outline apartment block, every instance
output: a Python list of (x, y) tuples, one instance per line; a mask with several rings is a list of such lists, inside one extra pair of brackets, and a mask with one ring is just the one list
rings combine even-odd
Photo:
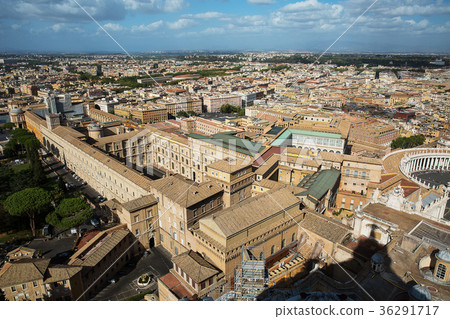
[(393, 125), (372, 121), (361, 121), (363, 122), (353, 123), (350, 128), (349, 135), (348, 139), (354, 141), (365, 143), (371, 143), (373, 144), (389, 146), (391, 142), (399, 136), (399, 132)]
[(82, 267), (77, 266), (57, 265), (51, 265), (49, 258), (23, 258), (18, 260), (7, 262), (0, 271), (0, 288), (3, 292), (6, 300), (13, 301), (21, 301), (26, 300), (31, 301), (54, 300), (75, 300), (80, 297), (83, 291), (82, 276), (81, 278)]
[(160, 301), (196, 300), (202, 299), (207, 296), (216, 299), (222, 292), (226, 282), (223, 273), (213, 265), (207, 261), (199, 254), (190, 250), (172, 258), (173, 267), (168, 274), (158, 278), (158, 289)]
[(169, 251), (174, 256), (178, 255), (190, 249), (195, 250), (195, 242), (191, 231), (198, 226), (198, 220), (222, 209), (223, 207), (223, 189), (213, 182), (197, 183), (180, 175), (169, 176), (152, 182), (150, 186), (151, 192), (158, 202), (159, 228), (161, 245)]
[(206, 96), (203, 98), (203, 102), (205, 106), (207, 112), (212, 113), (218, 113), (223, 105), (228, 104), (238, 107), (242, 107), (242, 96), (238, 95), (220, 95), (216, 96)]
[(251, 197), (251, 186), (255, 178), (255, 175), (252, 171), (252, 163), (241, 160), (236, 160), (228, 158), (227, 159), (215, 162), (207, 166), (206, 179), (208, 181), (212, 181), (218, 184), (224, 191), (223, 197), (224, 207), (229, 207), (247, 198)]

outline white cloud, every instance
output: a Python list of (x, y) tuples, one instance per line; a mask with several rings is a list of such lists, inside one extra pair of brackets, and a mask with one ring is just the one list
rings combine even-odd
[(63, 32), (79, 33), (83, 33), (84, 31), (83, 29), (75, 25), (64, 23), (57, 23), (55, 24), (54, 24), (49, 27), (42, 29), (34, 29), (33, 32), (38, 33), (45, 31), (50, 31), (49, 30), (57, 33), (62, 32), (60, 33), (64, 34)]
[(151, 32), (157, 30), (161, 27), (163, 26), (164, 22), (161, 20), (145, 25), (144, 24), (137, 26), (132, 26), (131, 29), (132, 32)]
[(220, 27), (210, 27), (200, 32), (201, 34), (208, 35), (216, 35), (225, 34), (226, 32), (226, 30), (224, 28)]
[(188, 19), (182, 18), (174, 22), (168, 22), (167, 24), (169, 28), (169, 29), (176, 30), (188, 28), (193, 26), (197, 25), (197, 22), (191, 19)]
[(181, 10), (187, 7), (189, 5), (183, 0), (123, 0), (126, 9), (134, 10), (145, 13), (151, 13), (172, 12), (176, 12)]
[(211, 11), (212, 12), (206, 12), (194, 14), (186, 14), (181, 16), (181, 18), (196, 19), (221, 19), (231, 16), (223, 13)]
[(58, 23), (53, 25), (49, 28), (55, 32), (58, 32), (65, 28), (65, 24), (63, 23)]
[[(33, 20), (52, 22), (91, 22), (90, 18), (78, 5), (74, 0), (22, 0), (18, 1), (4, 0), (0, 0), (0, 18), (10, 19)], [(138, 11), (139, 13), (150, 14), (174, 12), (180, 11), (188, 7), (187, 0), (77, 0), (78, 3), (91, 15), (98, 21), (115, 21), (122, 20), (126, 18), (127, 11)]]
[[(450, 14), (450, 7), (448, 2), (440, 0), (391, 0), (383, 2), (379, 1), (370, 9), (369, 14), (386, 17), (387, 16), (391, 17), (396, 16), (421, 16), (442, 15), (446, 15)], [(364, 10), (372, 4), (373, 0), (347, 0), (344, 5), (346, 9), (350, 14), (357, 15), (361, 14)]]
[(113, 32), (123, 31), (125, 29), (122, 25), (113, 23), (106, 23), (108, 24), (104, 24), (103, 27), (105, 29), (108, 31), (115, 31)]

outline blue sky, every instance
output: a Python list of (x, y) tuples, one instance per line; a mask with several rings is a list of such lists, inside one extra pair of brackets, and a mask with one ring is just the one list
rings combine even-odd
[[(347, 29), (357, 17), (369, 7), (375, 0), (347, 0), (337, 1), (315, 0), (294, 1), (282, 0), (14, 0), (0, 0), (0, 52), (20, 51), (57, 52), (121, 52), (120, 48), (78, 7), (77, 2), (88, 12), (129, 52), (145, 52), (161, 50), (286, 50), (319, 51), (324, 50)], [(329, 51), (398, 52), (450, 52), (450, 0), (379, 0)]]

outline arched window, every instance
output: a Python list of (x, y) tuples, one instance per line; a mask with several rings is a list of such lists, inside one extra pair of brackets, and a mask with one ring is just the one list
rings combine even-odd
[(281, 248), (284, 248), (285, 247), (285, 243), (286, 241), (284, 238), (281, 242)]
[(290, 241), (294, 242), (295, 240), (295, 235), (297, 234), (293, 233), (292, 236), (292, 240)]
[(272, 245), (271, 250), (271, 255), (273, 255), (275, 251), (275, 247), (276, 246)]
[(262, 251), (259, 256), (259, 259), (262, 260), (263, 260), (264, 256), (264, 254)]

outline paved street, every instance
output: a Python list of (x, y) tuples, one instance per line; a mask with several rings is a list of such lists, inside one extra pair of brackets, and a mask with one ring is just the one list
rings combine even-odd
[[(50, 239), (35, 239), (26, 246), (30, 248), (36, 249), (36, 251), (42, 250), (43, 257), (48, 258), (53, 258), (63, 253), (70, 252), (74, 245), (76, 238), (75, 236), (65, 237), (60, 239), (56, 238)], [(69, 257), (68, 253), (66, 257)]]
[[(157, 278), (168, 273), (172, 265), (170, 258), (170, 254), (163, 248), (160, 246), (152, 249), (149, 255), (141, 257), (134, 266), (126, 266), (120, 270), (118, 274), (114, 277), (116, 279), (116, 283), (111, 283), (96, 295), (92, 300), (101, 301), (109, 300), (113, 301), (122, 300), (143, 292), (157, 288)], [(154, 280), (147, 287), (141, 288), (137, 286), (136, 281), (142, 274), (154, 275)], [(118, 275), (121, 271), (124, 275)]]

